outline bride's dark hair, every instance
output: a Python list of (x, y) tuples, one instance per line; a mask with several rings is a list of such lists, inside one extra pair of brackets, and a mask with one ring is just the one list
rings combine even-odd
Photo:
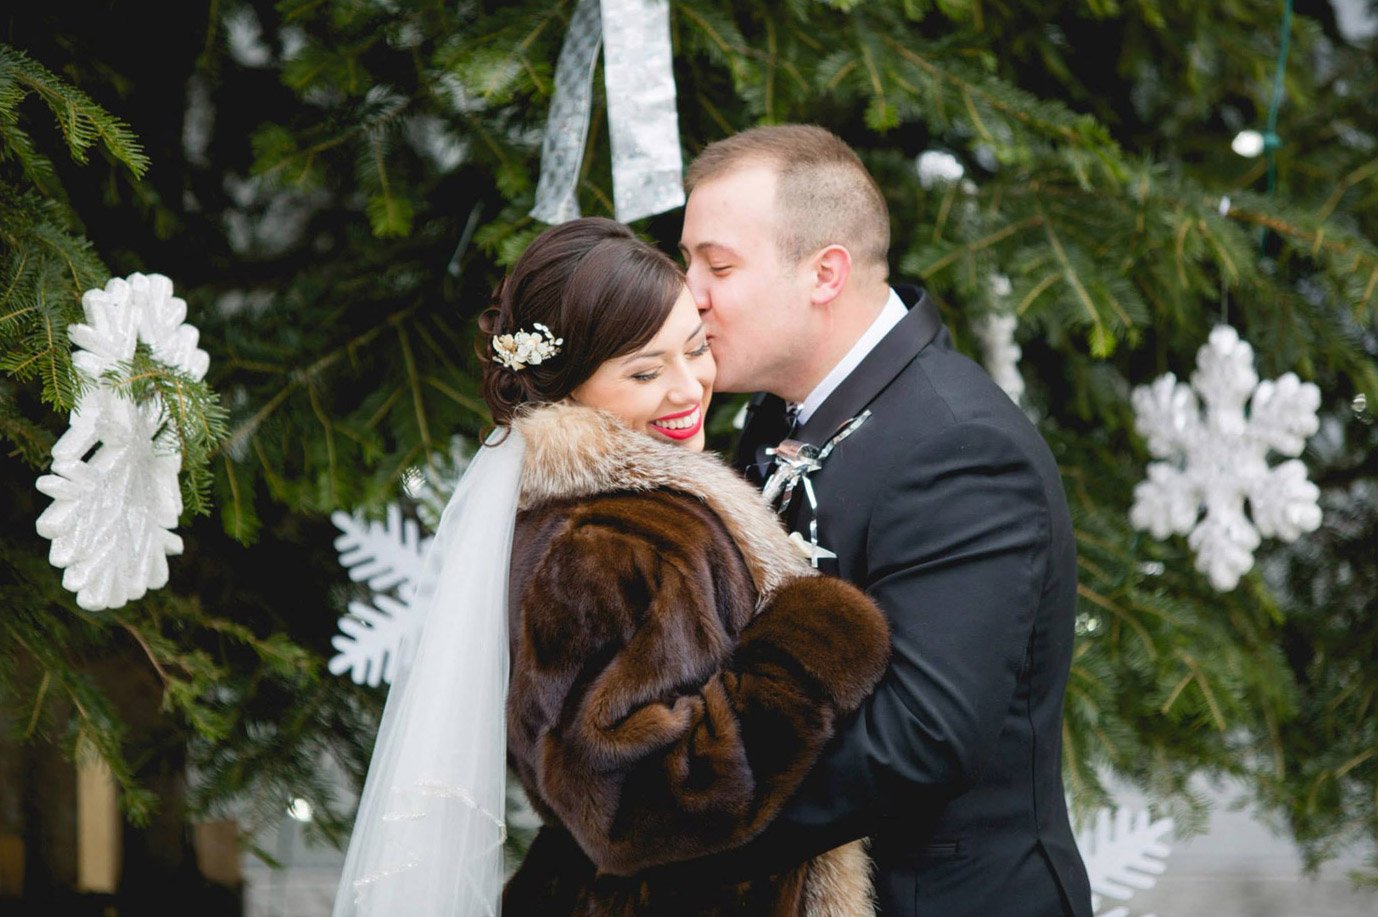
[[(633, 352), (650, 341), (666, 320), (685, 283), (683, 273), (670, 257), (638, 239), (623, 224), (604, 218), (581, 218), (549, 228), (532, 242), (494, 293), (493, 305), (480, 316), (480, 355), (484, 363), (481, 391), (496, 424), (506, 425), (521, 405), (559, 401), (589, 378), (603, 362)], [(517, 372), (494, 359), (493, 336), (533, 330), (537, 323), (547, 326), (555, 338), (564, 338), (558, 354)]]

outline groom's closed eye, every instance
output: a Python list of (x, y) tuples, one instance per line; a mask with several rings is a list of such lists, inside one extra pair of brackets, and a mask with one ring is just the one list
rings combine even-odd
[[(738, 253), (732, 248), (719, 242), (705, 241), (694, 246), (694, 250), (706, 258), (709, 269), (715, 273), (734, 267)], [(687, 247), (680, 245), (680, 254), (687, 268), (692, 261), (692, 253)]]

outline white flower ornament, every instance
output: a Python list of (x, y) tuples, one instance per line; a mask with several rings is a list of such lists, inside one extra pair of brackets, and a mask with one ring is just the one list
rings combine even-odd
[(186, 302), (172, 295), (172, 281), (161, 275), (136, 274), (110, 280), (104, 289), (87, 290), (82, 299), (86, 322), (68, 327), (69, 338), (78, 346), (72, 360), (88, 385), (71, 413), (69, 430), (54, 444), (52, 473), (39, 478), (35, 487), (54, 501), (36, 520), (37, 533), (51, 540), (50, 563), (64, 570), (63, 587), (77, 594), (77, 604), (90, 611), (116, 608), (166, 584), (169, 574), (166, 556), (182, 553), (182, 540), (173, 530), (183, 509), (178, 480), (181, 457), (175, 434), (167, 425), (163, 404), (156, 398), (138, 404), (101, 381), (102, 374), (133, 358), (138, 341), (144, 341), (155, 358), (200, 380), (208, 368), (209, 356), (197, 346), (198, 330), (185, 322)]
[(496, 361), (514, 371), (521, 371), (529, 365), (536, 365), (558, 354), (564, 338), (555, 338), (547, 326), (540, 323), (533, 323), (534, 333), (520, 330), (513, 334), (495, 335), (492, 342)]

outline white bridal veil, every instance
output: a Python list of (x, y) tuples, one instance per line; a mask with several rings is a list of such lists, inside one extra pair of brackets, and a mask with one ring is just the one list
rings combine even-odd
[(423, 617), (415, 646), (404, 647), (397, 677), (389, 692), (333, 909), (333, 917), (475, 917), (498, 914), (504, 874), (503, 857), (506, 762), (505, 703), (509, 663), (507, 627), (508, 572), (525, 442), (515, 429), (499, 445), (482, 448), (467, 469), (443, 513), (413, 602)]

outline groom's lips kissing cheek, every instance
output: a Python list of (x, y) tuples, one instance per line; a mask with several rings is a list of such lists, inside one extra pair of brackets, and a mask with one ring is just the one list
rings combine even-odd
[(703, 412), (701, 404), (697, 404), (687, 410), (664, 416), (651, 421), (650, 425), (656, 432), (675, 440), (686, 440), (691, 438), (699, 432), (703, 424)]

